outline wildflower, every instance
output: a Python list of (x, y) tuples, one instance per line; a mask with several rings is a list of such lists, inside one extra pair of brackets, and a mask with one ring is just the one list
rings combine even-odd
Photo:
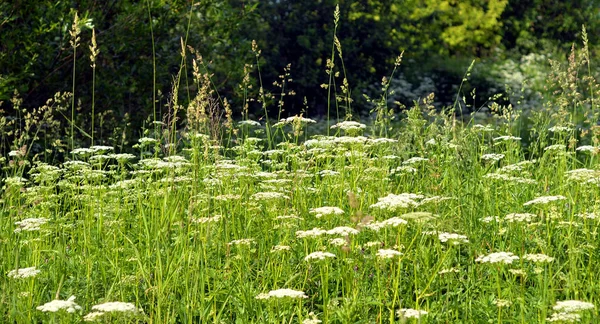
[(443, 269), (438, 272), (438, 274), (443, 275), (443, 274), (452, 273), (458, 273), (461, 271), (458, 269), (454, 268), (450, 268), (448, 269)]
[(90, 148), (94, 153), (98, 152), (102, 152), (113, 151), (114, 149), (115, 148), (111, 146), (97, 145), (93, 145), (95, 146), (91, 146)]
[(192, 219), (192, 222), (197, 223), (203, 224), (210, 223), (214, 223), (219, 221), (223, 218), (222, 217), (221, 215), (214, 215), (216, 216), (208, 217), (204, 217), (196, 218)]
[(94, 153), (95, 151), (89, 148), (75, 148), (77, 149), (73, 149), (70, 153), (74, 155), (88, 155)]
[(81, 310), (82, 308), (74, 302), (76, 296), (72, 296), (66, 300), (54, 300), (43, 305), (37, 307), (36, 309), (44, 312), (57, 312), (61, 310), (65, 310), (69, 313), (73, 313), (77, 310)]
[(84, 321), (91, 322), (98, 320), (106, 313), (102, 312), (91, 312), (84, 316), (83, 319)]
[(544, 148), (544, 151), (564, 151), (566, 149), (566, 145), (560, 144), (553, 144), (555, 145), (550, 145)]
[(522, 205), (525, 206), (536, 204), (546, 204), (553, 201), (564, 200), (567, 198), (561, 195), (556, 195), (558, 196), (542, 196), (527, 202)]
[(495, 305), (500, 308), (504, 307), (508, 307), (512, 305), (512, 302), (508, 300), (502, 299), (495, 299), (494, 302)]
[(564, 132), (569, 132), (573, 130), (571, 127), (563, 126), (554, 126), (547, 129), (551, 132), (559, 133)]
[(321, 218), (322, 216), (339, 215), (343, 215), (344, 211), (341, 209), (337, 207), (317, 207), (319, 208), (314, 208), (309, 211), (311, 214), (315, 214), (316, 219), (317, 218)]
[(313, 228), (313, 229), (305, 231), (297, 231), (296, 233), (296, 237), (299, 238), (314, 237), (312, 238), (319, 236), (326, 234), (327, 234), (327, 231), (319, 228)]
[(331, 126), (330, 128), (333, 129), (337, 128), (341, 129), (345, 131), (354, 131), (364, 129), (366, 128), (366, 125), (355, 121), (343, 121)]
[(156, 143), (157, 141), (156, 139), (147, 137), (143, 137), (138, 140), (138, 142), (142, 144), (142, 145)]
[(522, 276), (522, 277), (526, 276), (526, 272), (524, 270), (520, 269), (509, 269), (509, 272), (516, 276)]
[(504, 220), (510, 223), (517, 222), (531, 222), (535, 217), (536, 219), (537, 215), (529, 213), (510, 213), (512, 214), (507, 214)]
[(404, 165), (414, 164), (420, 162), (428, 162), (429, 160), (428, 158), (418, 157), (413, 157), (401, 163)]
[(261, 293), (254, 298), (258, 299), (281, 298), (293, 298), (291, 299), (300, 298), (308, 298), (308, 297), (304, 292), (290, 289), (284, 289), (271, 290), (269, 293)]
[(257, 200), (263, 201), (268, 200), (285, 199), (289, 199), (289, 197), (279, 192), (257, 192), (251, 196), (252, 199)]
[(318, 319), (314, 312), (311, 312), (308, 314), (311, 318), (304, 319), (302, 323), (303, 324), (315, 324), (322, 323), (322, 321)]
[(392, 217), (392, 218), (379, 222), (374, 222), (364, 226), (372, 230), (377, 231), (385, 227), (397, 227), (401, 225), (405, 225), (409, 223), (405, 220), (401, 218), (397, 217)]
[(484, 154), (481, 158), (482, 160), (486, 160), (486, 161), (490, 160), (494, 161), (498, 161), (504, 158), (506, 156), (503, 154)]
[(41, 225), (47, 223), (48, 219), (44, 218), (27, 218), (20, 221), (15, 222), (15, 225), (19, 226), (13, 231), (16, 233), (18, 233), (22, 231), (35, 231), (40, 230)]
[(136, 308), (134, 304), (125, 302), (108, 302), (92, 306), (92, 310), (106, 313), (111, 312), (135, 313), (141, 312), (141, 309)]
[(249, 238), (251, 239), (240, 239), (234, 240), (229, 243), (229, 245), (250, 245), (256, 242), (254, 241), (256, 240)]
[(494, 142), (512, 141), (520, 141), (521, 139), (521, 137), (509, 136), (501, 136), (493, 139)]
[(581, 315), (576, 313), (558, 312), (560, 313), (555, 313), (550, 317), (546, 319), (549, 322), (559, 322), (568, 323), (579, 322), (581, 319)]
[(568, 300), (564, 301), (557, 301), (553, 308), (556, 311), (562, 312), (571, 313), (577, 312), (585, 310), (590, 310), (595, 308), (595, 305), (591, 303), (582, 301), (574, 300)]
[(270, 252), (273, 253), (287, 251), (291, 250), (291, 247), (286, 245), (276, 245), (272, 247)]
[(519, 257), (510, 252), (495, 252), (497, 253), (492, 253), (486, 256), (481, 256), (475, 259), (476, 262), (485, 263), (499, 263), (510, 264), (514, 261), (519, 259)]
[(349, 227), (341, 226), (342, 227), (337, 227), (327, 231), (326, 234), (332, 235), (336, 235), (347, 236), (351, 234), (354, 235), (359, 233), (359, 231), (353, 228)]
[(495, 216), (488, 216), (486, 217), (480, 218), (479, 220), (484, 223), (491, 223), (492, 221), (496, 221), (496, 222), (500, 220), (499, 217)]
[(428, 313), (427, 311), (408, 308), (402, 308), (397, 311), (397, 315), (401, 317), (402, 318), (413, 318), (417, 319), (421, 317), (423, 315), (427, 315)]
[(132, 154), (126, 153), (122, 153), (118, 154), (109, 154), (108, 156), (122, 163), (136, 158), (136, 156)]
[(365, 242), (364, 247), (370, 248), (373, 247), (382, 246), (382, 243), (378, 241), (371, 241), (366, 243)]
[(453, 243), (451, 244), (457, 245), (461, 243), (468, 243), (469, 241), (467, 237), (467, 236), (454, 233), (448, 233), (444, 232), (442, 233), (438, 233), (438, 237), (440, 241), (440, 242), (444, 243), (449, 241)]
[(261, 125), (260, 122), (252, 120), (243, 120), (239, 122), (238, 125), (243, 126), (252, 126), (257, 127)]
[(381, 258), (382, 259), (390, 259), (396, 257), (394, 256), (398, 256), (402, 255), (402, 253), (398, 251), (391, 249), (379, 249), (377, 253), (376, 252), (377, 257)]
[(329, 239), (329, 243), (332, 245), (337, 246), (343, 246), (347, 243), (345, 239), (341, 238), (335, 238), (330, 240)]
[(493, 180), (500, 180), (512, 183), (527, 184), (535, 184), (538, 182), (534, 180), (526, 178), (512, 176), (500, 173), (490, 173), (483, 176), (485, 178)]
[(597, 147), (589, 145), (585, 145), (576, 148), (577, 151), (586, 152), (593, 152), (598, 153), (596, 152), (600, 151), (600, 147)]
[(522, 259), (534, 262), (535, 263), (548, 263), (553, 261), (555, 259), (552, 257), (548, 256), (544, 254), (525, 254), (522, 258)]
[(23, 268), (9, 271), (7, 275), (7, 276), (11, 278), (18, 279), (33, 277), (37, 276), (41, 271), (37, 269), (35, 268), (37, 267), (29, 267), (27, 268)]
[(304, 260), (307, 261), (314, 259), (320, 260), (324, 260), (327, 258), (334, 258), (335, 256), (335, 254), (328, 252), (321, 252), (317, 251), (310, 254), (305, 257)]
[(414, 199), (421, 199), (425, 196), (414, 194), (407, 193), (403, 193), (398, 195), (392, 194), (387, 195), (386, 197), (378, 198), (378, 202), (369, 207), (374, 208), (382, 209), (390, 211), (394, 211), (400, 208), (405, 208), (414, 207), (418, 206), (418, 202)]

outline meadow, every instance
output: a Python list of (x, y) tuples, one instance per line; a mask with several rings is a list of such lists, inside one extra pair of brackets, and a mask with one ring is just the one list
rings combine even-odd
[[(150, 136), (139, 139), (139, 155), (116, 153), (108, 145), (74, 149), (70, 160), (57, 166), (35, 161), (27, 173), (4, 178), (2, 209), (1, 313), (8, 323), (74, 323), (85, 321), (116, 323), (490, 323), (594, 322), (598, 317), (600, 257), (598, 242), (600, 179), (597, 145), (579, 145), (573, 127), (545, 124), (553, 120), (549, 114), (534, 129), (537, 139), (525, 150), (520, 138), (511, 134), (515, 113), (506, 110), (485, 125), (460, 126), (455, 119), (417, 105), (410, 109), (394, 138), (371, 136), (367, 125), (349, 121), (334, 124), (297, 116), (284, 119), (273, 128), (280, 141), (269, 141), (260, 122), (248, 120), (238, 122), (239, 136), (226, 146), (199, 132), (183, 135), (177, 150)], [(10, 151), (10, 165), (24, 165), (24, 152)], [(306, 136), (311, 127), (320, 135)]]
[[(192, 60), (198, 94), (185, 110), (173, 99), (168, 118), (152, 116), (130, 154), (103, 143), (95, 133), (93, 115), (90, 147), (75, 147), (75, 102), (71, 105), (70, 144), (63, 161), (32, 153), (30, 144), (41, 138), (39, 123), (50, 108), (42, 108), (27, 116), (21, 139), (1, 160), (4, 172), (0, 216), (0, 315), (4, 323), (363, 323), (594, 323), (599, 320), (600, 244), (598, 229), (600, 218), (600, 131), (596, 84), (590, 72), (586, 78), (572, 73), (589, 66), (589, 54), (570, 61), (563, 71), (558, 64), (551, 79), (557, 90), (547, 94), (543, 105), (528, 111), (494, 102), (468, 116), (435, 108), (433, 95), (418, 101), (411, 107), (394, 112), (386, 104), (388, 82), (384, 79), (383, 94), (363, 124), (351, 114), (346, 70), (334, 71), (334, 63), (327, 63), (330, 90), (339, 77), (331, 108), (346, 106), (346, 117), (312, 119), (305, 114), (282, 118), (287, 71), (280, 84), (279, 117), (269, 119), (262, 82), (259, 101), (265, 108), (263, 118), (232, 119), (231, 108), (211, 91), (210, 77), (199, 72), (200, 61)], [(343, 52), (336, 36), (331, 59)], [(78, 32), (74, 29), (72, 46), (76, 49)]]

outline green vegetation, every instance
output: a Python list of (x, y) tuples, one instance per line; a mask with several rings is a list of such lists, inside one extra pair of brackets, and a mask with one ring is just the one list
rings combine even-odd
[[(20, 35), (18, 16), (41, 17), (28, 22), (39, 39), (25, 37), (19, 50), (16, 41), (2, 43), (0, 62), (15, 61), (2, 69), (0, 94), (6, 105), (0, 120), (2, 191), (0, 205), (0, 316), (8, 323), (352, 323), (597, 323), (600, 291), (600, 159), (600, 92), (592, 59), (595, 41), (581, 28), (581, 46), (552, 43), (558, 28), (549, 20), (543, 30), (524, 28), (509, 41), (499, 36), (529, 23), (543, 2), (466, 1), (459, 4), (449, 1), (373, 1), (353, 2), (221, 1), (179, 2), (147, 0), (143, 6), (131, 1), (81, 2), (91, 10), (70, 11), (67, 2), (0, 4), (0, 21), (11, 41)], [(564, 24), (564, 29), (577, 28), (593, 1), (559, 4), (577, 24)], [(59, 66), (44, 77), (31, 55), (7, 55), (6, 49), (54, 57)], [(27, 104), (59, 84), (61, 90), (32, 110)], [(530, 53), (525, 44), (545, 45), (552, 50)], [(289, 54), (297, 55), (300, 71), (288, 65)], [(426, 53), (435, 53), (436, 62), (417, 59)], [(412, 53), (402, 52), (401, 42), (414, 46)], [(61, 51), (45, 39), (53, 33)], [(506, 54), (521, 49), (528, 54), (519, 57)], [(213, 47), (208, 50), (196, 42), (201, 38)], [(481, 65), (468, 55), (487, 57)], [(372, 46), (373, 53), (359, 52), (361, 46)], [(439, 89), (444, 80), (458, 81)], [(65, 17), (58, 25), (49, 17)], [(518, 8), (519, 16), (504, 16)], [(364, 38), (368, 45), (353, 42)]]

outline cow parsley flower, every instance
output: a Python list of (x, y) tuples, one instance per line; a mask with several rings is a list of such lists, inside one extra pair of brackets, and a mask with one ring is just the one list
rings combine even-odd
[(581, 315), (577, 313), (558, 312), (560, 313), (553, 313), (551, 317), (547, 318), (546, 317), (546, 321), (551, 322), (572, 323), (581, 321)]
[(15, 225), (19, 226), (13, 231), (16, 233), (18, 233), (22, 231), (35, 231), (40, 230), (40, 227), (44, 224), (48, 222), (48, 219), (44, 218), (27, 218), (20, 221), (15, 222)]
[(77, 304), (74, 301), (76, 297), (72, 295), (69, 299), (65, 300), (54, 300), (43, 305), (37, 307), (36, 309), (44, 312), (57, 312), (61, 310), (64, 310), (69, 313), (73, 313), (78, 310), (83, 309)]
[(305, 238), (309, 237), (312, 238), (317, 237), (322, 235), (327, 234), (327, 231), (319, 228), (312, 228), (314, 229), (304, 231), (300, 230), (301, 231), (296, 231), (296, 237), (299, 238)]
[(553, 308), (556, 311), (570, 313), (578, 312), (581, 311), (594, 309), (595, 305), (591, 303), (582, 301), (574, 300), (567, 300), (563, 301), (557, 301)]
[(339, 226), (341, 227), (336, 227), (332, 229), (327, 231), (326, 234), (331, 235), (339, 235), (344, 236), (355, 235), (359, 233), (359, 231), (353, 228), (344, 226)]
[(328, 252), (322, 252), (319, 251), (311, 253), (304, 258), (305, 261), (308, 261), (313, 259), (320, 260), (324, 260), (328, 258), (335, 258), (335, 254)]
[(479, 257), (475, 260), (476, 262), (485, 263), (495, 263), (512, 264), (512, 262), (519, 259), (519, 257), (510, 252), (495, 252), (497, 253), (492, 253), (488, 255)]
[(270, 292), (266, 293), (261, 293), (254, 298), (259, 299), (282, 298), (290, 298), (294, 299), (298, 298), (301, 299), (308, 298), (308, 297), (305, 293), (301, 291), (283, 288), (284, 289), (271, 290)]
[(415, 207), (419, 205), (416, 199), (421, 199), (425, 196), (414, 194), (407, 193), (403, 193), (398, 195), (390, 194), (382, 198), (378, 198), (378, 202), (370, 206), (372, 208), (376, 208), (384, 210), (392, 211), (396, 211), (397, 209), (404, 208)]
[(511, 223), (518, 222), (525, 222), (529, 223), (537, 217), (537, 215), (529, 213), (510, 213), (512, 214), (507, 214), (504, 219), (504, 221)]
[(448, 233), (444, 232), (442, 233), (438, 233), (438, 237), (440, 241), (440, 242), (444, 243), (446, 242), (450, 242), (455, 245), (457, 245), (461, 243), (468, 243), (469, 241), (467, 237), (467, 236), (455, 233)]
[(134, 304), (125, 302), (108, 302), (92, 306), (92, 310), (105, 313), (112, 312), (135, 313), (142, 312), (142, 310), (137, 308)]
[(402, 308), (397, 311), (397, 315), (401, 317), (402, 318), (413, 318), (417, 319), (424, 315), (428, 315), (428, 312), (423, 310), (419, 310), (408, 308)]
[(481, 158), (482, 160), (489, 161), (498, 161), (504, 158), (506, 156), (503, 154), (497, 154), (492, 153), (488, 154), (484, 154)]
[(556, 195), (558, 196), (542, 196), (534, 199), (523, 204), (523, 206), (525, 206), (537, 204), (546, 204), (550, 202), (561, 200), (565, 200), (567, 198), (561, 195)]
[(336, 207), (329, 207), (325, 206), (327, 207), (322, 207), (314, 208), (310, 209), (310, 213), (315, 215), (316, 218), (320, 218), (324, 216), (337, 215), (343, 215), (344, 211), (340, 208)]
[(383, 259), (390, 259), (395, 257), (396, 256), (401, 256), (402, 254), (401, 252), (391, 249), (379, 249), (377, 253), (376, 254), (377, 257)]
[(29, 267), (27, 268), (23, 268), (9, 271), (7, 275), (7, 276), (11, 278), (18, 279), (33, 277), (37, 276), (41, 271), (37, 269), (35, 268), (37, 267)]
[(554, 261), (554, 258), (546, 255), (544, 254), (525, 254), (522, 258), (522, 259), (534, 262), (535, 263), (548, 263)]

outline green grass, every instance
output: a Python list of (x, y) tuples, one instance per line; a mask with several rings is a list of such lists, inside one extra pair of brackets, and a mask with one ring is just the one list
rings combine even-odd
[[(371, 127), (345, 131), (338, 128), (330, 130), (335, 136), (312, 135), (306, 142), (298, 138), (298, 126), (305, 132), (324, 132), (323, 122), (275, 126), (274, 137), (286, 139), (271, 143), (252, 135), (264, 133), (263, 126), (244, 126), (234, 142), (218, 144), (202, 134), (187, 134), (177, 148), (178, 155), (164, 156), (161, 141), (140, 143), (140, 156), (115, 155), (109, 148), (82, 149), (72, 155), (78, 159), (55, 166), (33, 161), (33, 168), (20, 177), (6, 177), (1, 205), (0, 314), (9, 323), (78, 323), (98, 304), (115, 301), (132, 303), (136, 311), (106, 313), (98, 319), (107, 323), (306, 323), (317, 318), (325, 323), (543, 323), (554, 315), (557, 301), (578, 300), (597, 304), (600, 293), (600, 262), (598, 224), (600, 219), (598, 147), (591, 151), (576, 150), (575, 130), (553, 132), (536, 128), (534, 138), (547, 138), (543, 148), (526, 150), (519, 139), (501, 139), (513, 123), (500, 118), (486, 126), (464, 127), (441, 114), (424, 114), (417, 105), (395, 129), (397, 134), (389, 139), (370, 136)], [(81, 309), (43, 312), (35, 308), (56, 299), (66, 300), (72, 295)], [(509, 264), (480, 262), (486, 254), (508, 251), (518, 257)], [(304, 298), (255, 298), (283, 288), (302, 292)], [(9, 271), (33, 266), (40, 272), (29, 278), (14, 278)], [(576, 312), (586, 324), (599, 320), (597, 308)], [(426, 311), (419, 319), (401, 318), (397, 312), (403, 308)], [(527, 254), (544, 254), (554, 259), (550, 263), (527, 260)], [(313, 252), (330, 252), (336, 257), (304, 260)], [(31, 217), (46, 222), (34, 228), (19, 222)], [(378, 256), (379, 249), (400, 251), (389, 259)], [(544, 195), (558, 198), (546, 203), (527, 203)], [(327, 206), (341, 209), (329, 215), (314, 209)], [(16, 151), (9, 157), (15, 166), (24, 158)], [(443, 242), (446, 233), (461, 234)], [(351, 231), (348, 236), (336, 234), (343, 230)]]

